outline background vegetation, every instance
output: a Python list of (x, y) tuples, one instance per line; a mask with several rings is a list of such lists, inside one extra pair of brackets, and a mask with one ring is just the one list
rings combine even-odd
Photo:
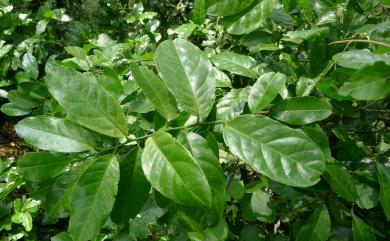
[(0, 231), (0, 240), (80, 241), (91, 240), (300, 240), (365, 241), (390, 239), (390, 150), (389, 115), (390, 71), (390, 2), (386, 0), (179, 0), (80, 0), (70, 1), (0, 0)]

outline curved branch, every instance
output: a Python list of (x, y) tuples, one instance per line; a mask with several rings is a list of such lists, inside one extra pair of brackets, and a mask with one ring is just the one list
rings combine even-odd
[(390, 48), (390, 44), (385, 43), (373, 40), (359, 39), (350, 39), (348, 40), (342, 40), (336, 41), (329, 43), (329, 45), (340, 44), (344, 44), (344, 43), (348, 44), (353, 43), (363, 43), (374, 44), (382, 46), (388, 48)]

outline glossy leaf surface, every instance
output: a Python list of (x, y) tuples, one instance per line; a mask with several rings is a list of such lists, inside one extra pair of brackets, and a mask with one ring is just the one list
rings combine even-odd
[(238, 0), (221, 0), (217, 1), (214, 1), (214, 4), (208, 7), (207, 14), (214, 16), (226, 16), (233, 15), (250, 6), (255, 0), (244, 0), (246, 1)]
[(219, 69), (228, 71), (235, 74), (253, 78), (259, 77), (260, 74), (256, 71), (252, 69), (250, 69), (256, 65), (256, 60), (249, 56), (239, 54), (232, 52), (223, 52), (221, 53), (216, 55), (211, 58), (212, 61)]

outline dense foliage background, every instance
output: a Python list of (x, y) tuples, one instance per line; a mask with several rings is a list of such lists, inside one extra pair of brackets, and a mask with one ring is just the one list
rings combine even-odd
[(386, 0), (90, 0), (61, 1), (0, 0), (0, 231), (0, 240), (40, 240), (67, 241), (106, 240), (274, 240), (365, 241), (390, 239), (390, 139), (389, 124), (390, 62), (390, 2)]

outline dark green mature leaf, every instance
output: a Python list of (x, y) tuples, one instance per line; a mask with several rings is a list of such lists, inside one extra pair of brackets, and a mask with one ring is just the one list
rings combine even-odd
[(363, 182), (359, 182), (361, 183), (355, 184), (355, 188), (357, 192), (357, 198), (355, 203), (362, 209), (369, 209), (373, 208), (378, 205), (379, 201), (379, 194), (380, 196), (379, 188), (375, 185), (369, 183)]
[(353, 235), (355, 241), (375, 241), (377, 240), (374, 233), (373, 232), (370, 227), (364, 221), (357, 217), (358, 216), (353, 215), (352, 225)]
[(179, 136), (178, 141), (189, 150), (192, 155), (194, 159), (199, 165), (202, 170), (205, 174), (208, 182), (210, 186), (212, 195), (212, 207), (213, 211), (218, 215), (216, 216), (222, 217), (223, 212), (225, 208), (226, 194), (226, 190), (225, 179), (222, 168), (220, 164), (217, 156), (215, 156), (214, 152), (209, 148), (208, 143), (204, 138), (199, 135), (195, 133), (191, 132), (192, 133), (184, 133)]
[(29, 117), (22, 120), (15, 126), (17, 134), (21, 137), (28, 143), (40, 149), (45, 150), (61, 152), (80, 152), (93, 149), (96, 145), (94, 139), (87, 130), (76, 124), (67, 120), (53, 117), (43, 116), (39, 116), (37, 117)]
[(322, 35), (324, 35), (329, 32), (329, 28), (327, 27), (323, 27), (321, 28), (313, 28), (309, 30), (300, 30), (290, 31), (285, 34), (285, 36), (291, 39), (302, 40), (306, 40), (310, 39), (315, 36)]
[(51, 241), (73, 241), (73, 240), (70, 234), (66, 233), (62, 232), (64, 233), (60, 233), (55, 236), (51, 238)]
[(111, 155), (106, 155), (98, 158), (89, 166), (77, 183), (72, 198), (72, 211), (69, 223), (69, 232), (75, 241), (81, 241), (90, 240), (94, 238), (102, 225), (105, 223), (113, 207), (118, 188), (119, 174), (119, 165), (115, 156)]
[(60, 175), (51, 186), (46, 197), (45, 208), (49, 217), (56, 218), (63, 218), (68, 217), (71, 211), (72, 207), (71, 203), (74, 190), (77, 183), (89, 166), (91, 165), (92, 161), (88, 161), (74, 167)]
[(285, 74), (271, 72), (262, 75), (251, 88), (250, 93), (248, 100), (249, 107), (253, 113), (259, 112), (260, 111), (269, 105), (278, 94), (281, 89), (285, 86), (286, 78)]
[(351, 176), (346, 168), (344, 167), (339, 163), (328, 163), (326, 167), (326, 170), (324, 174), (323, 173), (323, 178), (328, 182), (332, 190), (343, 198), (348, 201), (353, 202), (355, 201), (357, 197), (357, 193)]
[(206, 16), (206, 0), (195, 0), (194, 2), (194, 6), (192, 10), (192, 17), (195, 23), (199, 25), (203, 24), (205, 20)]
[(215, 98), (215, 91), (216, 87), (213, 68), (206, 55), (197, 47), (191, 43), (181, 39), (177, 39), (173, 41), (167, 40), (160, 44), (156, 51), (156, 55), (155, 59), (157, 68), (167, 86), (175, 97), (177, 101), (183, 108), (185, 110), (201, 118), (206, 117), (212, 108)]
[(390, 65), (390, 54), (373, 54), (370, 50), (366, 49), (361, 49), (363, 50), (354, 50), (342, 52), (337, 54), (333, 56), (333, 60), (339, 65), (345, 67), (355, 69), (360, 69), (368, 65), (372, 65), (377, 62), (383, 61), (384, 62), (388, 65)]
[(40, 100), (29, 95), (30, 94), (23, 93), (19, 91), (14, 90), (10, 90), (12, 91), (9, 91), (7, 97), (10, 101), (12, 103), (19, 107), (26, 108), (34, 108), (40, 105)]
[(174, 140), (170, 134), (162, 132), (157, 132), (152, 136), (147, 139), (142, 156), (142, 167), (145, 175), (154, 188), (167, 197), (179, 204), (196, 207), (212, 207), (212, 195), (211, 188), (206, 175), (197, 162), (185, 148), (175, 140)]
[(46, 72), (47, 72), (46, 81), (49, 91), (58, 102), (66, 111), (68, 118), (90, 129), (109, 136), (116, 137), (122, 137), (126, 136), (128, 132), (127, 121), (120, 106), (113, 96), (108, 93), (103, 87), (99, 85), (97, 81), (91, 74), (87, 73), (83, 74), (75, 70), (68, 69), (52, 66), (48, 66)]
[(22, 108), (12, 103), (6, 103), (1, 106), (1, 111), (5, 114), (9, 116), (21, 116), (28, 115), (33, 110), (26, 108)]
[(160, 79), (150, 70), (146, 67), (139, 67), (133, 64), (130, 68), (137, 83), (141, 87), (148, 99), (152, 102), (156, 109), (163, 117), (169, 121), (173, 119), (177, 116), (177, 111), (176, 102), (173, 96), (169, 91), (167, 87), (164, 82)]
[(248, 7), (255, 1), (258, 1), (256, 0), (244, 0), (246, 1), (238, 0), (221, 0), (217, 1), (214, 1), (212, 5), (208, 7), (207, 13), (208, 15), (217, 16), (227, 16), (236, 14)]
[(345, 96), (350, 96), (356, 99), (361, 100), (376, 100), (385, 99), (390, 93), (390, 65), (386, 65), (380, 62), (370, 66), (367, 66), (357, 71), (350, 77), (350, 81), (343, 84), (338, 91), (339, 94)]
[(127, 225), (130, 218), (134, 218), (140, 211), (146, 202), (149, 197), (151, 187), (149, 183), (144, 175), (142, 170), (141, 159), (141, 150), (135, 149), (128, 153), (123, 157), (119, 160), (120, 170), (120, 178), (118, 188), (118, 192), (113, 209), (111, 213), (111, 218), (114, 222), (118, 224)]
[(28, 52), (23, 55), (22, 63), (22, 67), (24, 70), (29, 76), (31, 78), (36, 80), (38, 78), (39, 72), (38, 65), (36, 60), (34, 56), (29, 52)]
[[(234, 16), (229, 17), (224, 20), (224, 25), (228, 33), (238, 35), (249, 33), (256, 30), (261, 26), (265, 24), (271, 13), (273, 9), (276, 2), (275, 0), (262, 0), (261, 2), (255, 1), (255, 6), (251, 7), (248, 11), (244, 11)], [(247, 1), (242, 1), (245, 2)]]
[(255, 59), (249, 56), (239, 54), (232, 52), (223, 52), (221, 53), (216, 55), (211, 58), (212, 61), (219, 69), (228, 71), (235, 74), (245, 76), (252, 78), (257, 78), (260, 74), (256, 71), (251, 69), (257, 63)]
[(18, 170), (23, 176), (26, 180), (40, 182), (50, 179), (59, 175), (65, 168), (70, 162), (71, 158), (63, 155), (57, 154), (53, 154), (45, 152), (30, 152), (27, 153), (17, 161)]
[(307, 96), (303, 97), (294, 97), (283, 100), (277, 103), (270, 109), (270, 113), (271, 117), (284, 122), (295, 125), (302, 125), (311, 123), (323, 120), (329, 117), (332, 113), (332, 106), (326, 101), (316, 97), (312, 96)]
[(310, 22), (311, 22), (313, 18), (313, 11), (312, 2), (311, 4), (310, 0), (297, 0), (298, 7), (299, 6), (302, 10), (309, 23)]
[(227, 124), (223, 133), (225, 142), (228, 146), (231, 152), (241, 158), (255, 170), (274, 180), (288, 185), (300, 187), (305, 187), (313, 185), (320, 180), (320, 176), (325, 168), (325, 158), (321, 150), (311, 139), (301, 132), (288, 127), (278, 122), (263, 116), (247, 115), (236, 118)]
[(248, 88), (244, 88), (246, 89), (233, 89), (219, 100), (216, 107), (217, 107), (217, 112), (216, 119), (219, 120), (224, 120), (222, 121), (230, 120), (236, 117), (237, 117), (243, 112), (245, 104), (248, 98)]
[(329, 144), (329, 140), (327, 135), (323, 130), (318, 124), (314, 125), (307, 125), (302, 127), (302, 128), (307, 135), (318, 145), (323, 152), (325, 156), (327, 161), (329, 161), (333, 160)]
[(390, 168), (384, 166), (383, 164), (377, 163), (377, 170), (380, 187), (380, 201), (387, 219), (387, 221), (390, 221)]
[(322, 241), (327, 241), (330, 233), (331, 226), (331, 222), (327, 207), (324, 205), (320, 206), (322, 207), (317, 208), (314, 212), (310, 217), (308, 221), (305, 225), (303, 225), (298, 234), (296, 240), (299, 241), (315, 240)]
[(253, 212), (256, 216), (257, 219), (264, 222), (272, 222), (276, 219), (274, 217), (275, 213), (274, 210), (272, 206), (272, 199), (270, 194), (260, 189), (255, 191), (252, 195), (251, 200), (251, 207)]

